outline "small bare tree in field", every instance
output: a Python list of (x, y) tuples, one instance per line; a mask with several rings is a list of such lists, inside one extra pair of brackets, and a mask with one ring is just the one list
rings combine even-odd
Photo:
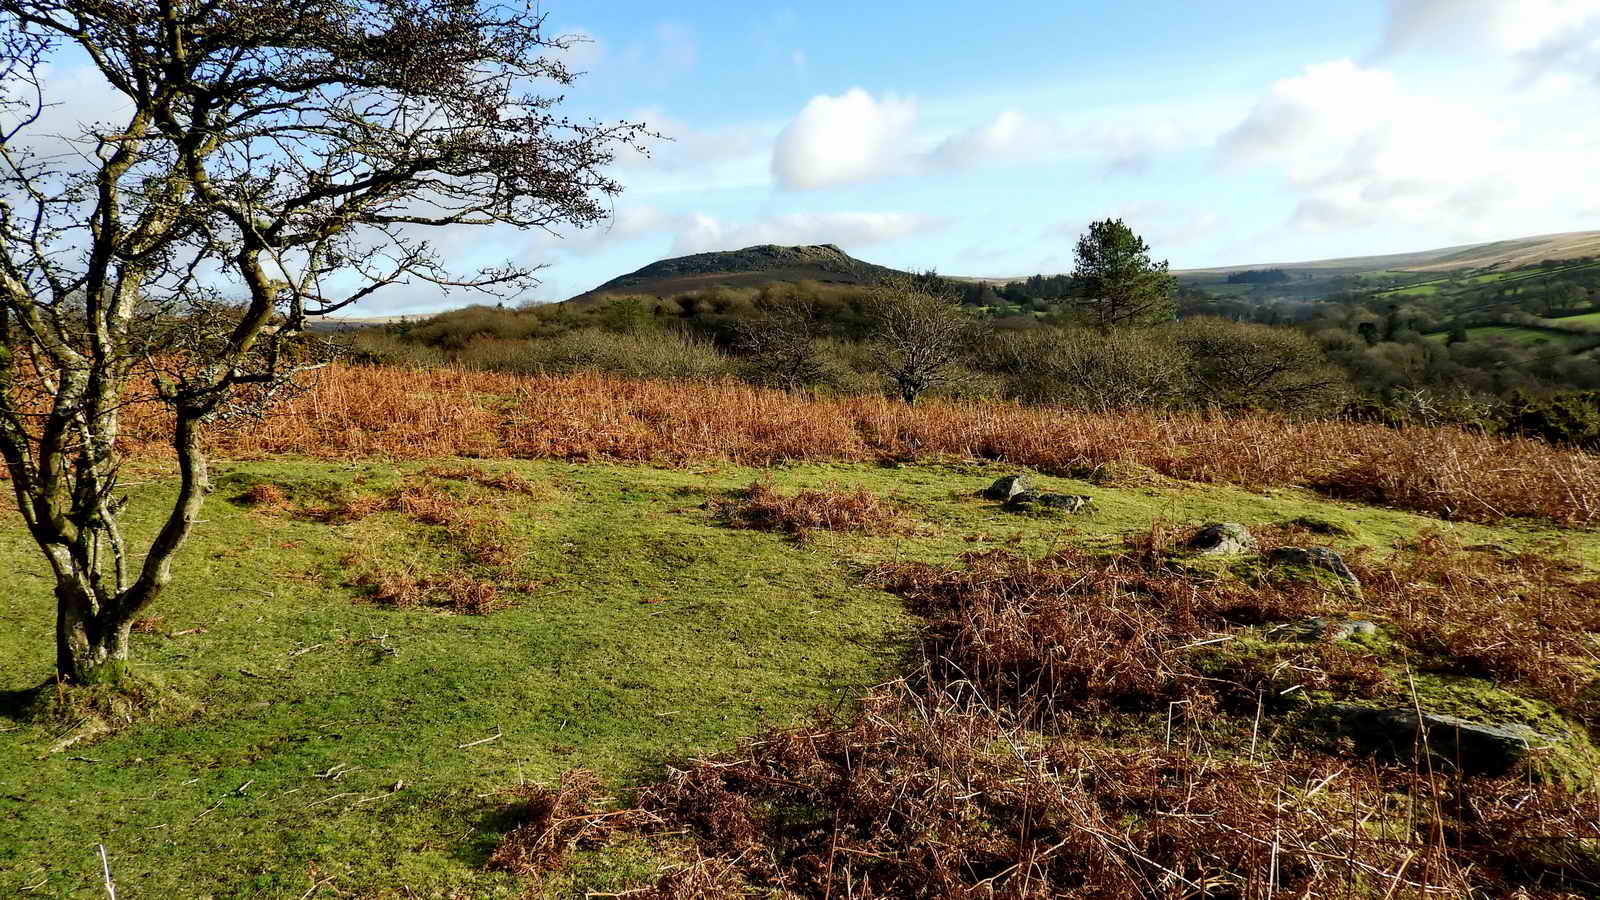
[(758, 312), (755, 317), (740, 322), (737, 333), (738, 348), (746, 354), (745, 367), (758, 381), (793, 392), (812, 386), (826, 379), (828, 375), (827, 361), (818, 343), (827, 330), (814, 302), (804, 296), (784, 297), (760, 298), (756, 304)]
[(982, 337), (983, 329), (960, 305), (960, 298), (941, 280), (930, 275), (890, 278), (874, 288), (869, 309), (872, 324), (870, 338), (882, 371), (894, 385), (901, 398), (910, 406), (929, 388), (948, 381), (955, 376), (974, 341)]
[[(574, 77), (554, 54), (565, 46), (523, 9), (469, 0), (0, 0), (0, 448), (23, 518), (54, 573), (58, 676), (71, 683), (115, 681), (127, 670), (130, 624), (169, 584), (174, 556), (191, 532), (209, 486), (200, 432), (206, 423), (263, 407), (306, 366), (306, 319), (338, 310), (393, 285), (419, 281), (509, 293), (530, 282), (534, 270), (512, 265), (455, 274), (421, 236), (442, 225), (583, 226), (603, 217), (602, 199), (620, 188), (601, 171), (617, 149), (645, 136), (637, 124), (578, 124), (559, 117), (538, 85), (568, 85)], [(176, 497), (147, 553), (134, 552), (121, 531), (119, 420), (126, 406), (143, 401), (169, 408), (179, 475)], [(81, 56), (122, 102), (118, 120), (91, 124), (53, 144), (36, 133), (49, 106), (74, 100), (54, 93), (48, 64)]]

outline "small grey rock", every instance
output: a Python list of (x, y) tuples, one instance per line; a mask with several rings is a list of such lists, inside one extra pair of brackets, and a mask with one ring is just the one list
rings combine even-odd
[(1350, 639), (1358, 635), (1369, 635), (1377, 633), (1377, 624), (1371, 621), (1326, 617), (1315, 617), (1301, 622), (1282, 624), (1268, 631), (1265, 636), (1270, 641), (1313, 641), (1325, 639), (1336, 642)]
[(1242, 525), (1235, 523), (1213, 523), (1205, 526), (1189, 540), (1188, 545), (1192, 550), (1204, 555), (1236, 555), (1252, 552), (1255, 548), (1255, 540), (1249, 531)]
[(1072, 495), (1042, 492), (1035, 490), (1027, 490), (1012, 496), (1005, 504), (1006, 509), (1016, 512), (1045, 509), (1069, 512), (1078, 512), (1093, 504), (1092, 498), (1084, 495)]
[(1092, 505), (1093, 501), (1091, 497), (1086, 495), (1074, 495), (1054, 493), (1045, 493), (1040, 495), (1039, 500), (1040, 504), (1048, 508), (1064, 510), (1070, 512), (1078, 512)]
[(1352, 572), (1339, 554), (1330, 548), (1321, 547), (1309, 548), (1282, 547), (1272, 550), (1267, 559), (1270, 565), (1292, 565), (1323, 569), (1332, 573), (1341, 580), (1357, 588), (1361, 586), (1358, 577)]
[(1008, 501), (1020, 494), (1034, 490), (1031, 480), (1025, 475), (1020, 474), (1002, 477), (996, 480), (990, 486), (982, 492), (982, 496), (988, 499), (1000, 501)]
[(1419, 716), (1416, 710), (1403, 707), (1377, 709), (1347, 704), (1331, 704), (1321, 709), (1342, 733), (1352, 738), (1365, 749), (1402, 758), (1413, 758), (1424, 745), (1438, 761), (1469, 773), (1504, 774), (1534, 750), (1552, 746), (1551, 739), (1520, 723), (1476, 723), (1450, 715), (1423, 713)]

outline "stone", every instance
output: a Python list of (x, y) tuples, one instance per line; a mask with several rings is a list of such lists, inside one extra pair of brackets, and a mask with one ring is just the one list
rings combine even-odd
[(1270, 565), (1288, 565), (1322, 569), (1332, 573), (1338, 578), (1358, 589), (1362, 586), (1357, 576), (1352, 572), (1339, 554), (1330, 548), (1320, 547), (1309, 548), (1282, 547), (1272, 550), (1267, 559)]
[(1020, 474), (1002, 477), (996, 480), (990, 486), (982, 492), (982, 496), (988, 499), (1000, 501), (1008, 501), (1020, 494), (1034, 490), (1031, 480), (1025, 475)]
[(1280, 625), (1268, 631), (1264, 636), (1270, 641), (1316, 641), (1325, 639), (1336, 642), (1348, 640), (1356, 636), (1377, 634), (1377, 624), (1371, 621), (1328, 617), (1316, 617), (1299, 622)]
[(1044, 509), (1073, 513), (1081, 511), (1094, 503), (1090, 496), (1042, 492), (1035, 490), (1027, 490), (1014, 495), (1006, 502), (1005, 507), (1009, 510), (1016, 512)]
[(1450, 715), (1422, 713), (1408, 707), (1372, 708), (1348, 704), (1330, 704), (1321, 709), (1341, 733), (1353, 739), (1364, 749), (1404, 759), (1414, 759), (1424, 743), (1418, 738), (1425, 736), (1425, 746), (1436, 761), (1467, 773), (1496, 775), (1507, 773), (1532, 752), (1554, 746), (1551, 739), (1520, 723), (1476, 723)]
[(1306, 515), (1291, 520), (1288, 524), (1301, 528), (1314, 534), (1328, 536), (1350, 536), (1351, 532), (1348, 528), (1334, 521), (1315, 516)]
[(1255, 541), (1252, 534), (1243, 526), (1236, 523), (1212, 523), (1203, 527), (1188, 542), (1189, 548), (1203, 555), (1238, 555), (1255, 551)]

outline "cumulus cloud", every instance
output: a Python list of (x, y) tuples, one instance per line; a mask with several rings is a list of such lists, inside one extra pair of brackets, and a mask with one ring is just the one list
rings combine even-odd
[(1196, 135), (1171, 118), (1141, 110), (1122, 120), (1074, 120), (1058, 116), (1039, 116), (1016, 109), (1003, 110), (989, 119), (940, 135), (918, 128), (918, 104), (891, 94), (879, 99), (858, 87), (841, 96), (817, 95), (778, 136), (770, 168), (780, 187), (791, 190), (808, 190), (898, 175), (925, 175), (1021, 161), (1075, 161), (1099, 165), (1107, 174), (1138, 174), (1145, 171), (1160, 152), (1196, 143)]
[(674, 255), (741, 248), (759, 244), (795, 245), (833, 243), (848, 247), (865, 246), (939, 229), (947, 224), (946, 220), (917, 214), (886, 212), (841, 212), (837, 213), (802, 213), (782, 215), (744, 223), (726, 223), (711, 216), (700, 214), (685, 216), (680, 220), (672, 251)]
[(895, 170), (905, 160), (904, 147), (917, 116), (915, 101), (890, 94), (878, 99), (859, 87), (838, 96), (822, 95), (812, 98), (798, 116), (779, 134), (772, 157), (772, 173), (781, 187), (793, 190), (806, 190), (872, 179)]
[(1572, 74), (1585, 81), (1600, 84), (1600, 0), (1390, 0), (1388, 22), (1379, 54), (1380, 58), (1407, 50), (1441, 48), (1494, 54), (1514, 60), (1522, 69), (1524, 86), (1538, 84), (1550, 76)]
[(1504, 53), (1520, 53), (1535, 50), (1591, 25), (1600, 17), (1600, 0), (1390, 0), (1384, 47), (1388, 52), (1445, 40), (1466, 40)]
[(1038, 127), (1016, 110), (1008, 110), (1001, 113), (991, 121), (951, 136), (939, 143), (927, 158), (934, 166), (952, 168), (968, 167), (985, 161), (1018, 153), (1031, 145), (1036, 147), (1043, 138)]
[(1564, 208), (1570, 198), (1600, 188), (1584, 159), (1594, 129), (1573, 128), (1567, 116), (1552, 122), (1516, 118), (1517, 112), (1504, 97), (1462, 102), (1408, 92), (1392, 73), (1343, 61), (1315, 65), (1272, 86), (1245, 119), (1219, 139), (1219, 152), (1230, 162), (1278, 169), (1299, 196), (1293, 223), (1308, 230), (1346, 229), (1386, 222), (1416, 223), (1448, 228), (1461, 234), (1486, 233), (1519, 227), (1512, 223), (1571, 213)]

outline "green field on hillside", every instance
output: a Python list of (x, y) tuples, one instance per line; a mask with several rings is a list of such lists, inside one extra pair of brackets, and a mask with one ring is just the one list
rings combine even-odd
[[(1459, 285), (1470, 287), (1521, 281), (1593, 270), (1600, 267), (1600, 263), (1589, 262), (1568, 265), (1563, 267), (1548, 269), (1538, 266), (1476, 274), (1459, 279)], [(1438, 278), (1398, 288), (1379, 292), (1376, 296), (1389, 297), (1428, 297), (1436, 295), (1451, 284), (1451, 278)]]
[[(1579, 352), (1600, 343), (1600, 334), (1590, 335), (1527, 327), (1509, 326), (1481, 326), (1464, 330), (1469, 340), (1480, 340), (1494, 338), (1504, 339), (1527, 345), (1547, 345), (1558, 348), (1566, 352)], [(1448, 332), (1437, 332), (1427, 335), (1431, 339), (1442, 343), (1448, 339)], [(1549, 320), (1564, 323), (1570, 321), (1566, 319)]]
[(1549, 320), (1553, 323), (1566, 327), (1570, 327), (1600, 330), (1600, 312), (1558, 318)]
[[(1257, 527), (1309, 516), (1349, 532), (1335, 546), (1385, 549), (1427, 528), (1516, 549), (1559, 545), (1591, 566), (1600, 558), (1600, 535), (1527, 526), (1452, 525), (1396, 511), (1320, 501), (1299, 490), (1250, 491), (1136, 478), (1108, 484), (1043, 478), (1049, 489), (1093, 495), (1095, 513), (1065, 517), (1018, 515), (973, 495), (1005, 470), (985, 464), (890, 466), (802, 464), (767, 471), (724, 465), (677, 468), (548, 462), (484, 463), (480, 473), (520, 475), (529, 488), (517, 492), (443, 475), (424, 465), (263, 461), (221, 464), (206, 519), (179, 562), (180, 577), (137, 636), (139, 670), (201, 706), (191, 717), (135, 725), (113, 736), (48, 753), (73, 723), (42, 726), (19, 709), (52, 669), (52, 610), (44, 568), (12, 509), (0, 513), (0, 651), (5, 719), (0, 717), (0, 895), (102, 897), (99, 845), (105, 845), (122, 897), (523, 897), (527, 882), (483, 871), (488, 852), (510, 826), (506, 789), (575, 767), (594, 769), (613, 790), (643, 784), (673, 760), (724, 750), (769, 723), (789, 723), (810, 707), (847, 704), (901, 666), (915, 624), (897, 599), (867, 584), (874, 565), (915, 560), (950, 563), (969, 551), (1004, 548), (1035, 556), (1070, 542), (1108, 548), (1154, 524), (1233, 520)], [(341, 524), (316, 520), (318, 511), (391, 495), (404, 484), (425, 484), (501, 528), (519, 585), (503, 594), (510, 606), (484, 617), (380, 606), (364, 596), (361, 571), (474, 571), (448, 530), (387, 509)], [(900, 526), (884, 534), (821, 534), (805, 540), (726, 527), (716, 503), (764, 477), (780, 490), (862, 485), (900, 510)], [(654, 869), (657, 851), (638, 841), (579, 861), (539, 889), (550, 896), (624, 890)], [(145, 532), (170, 482), (165, 472), (140, 472), (132, 522)], [(282, 503), (252, 507), (244, 499), (271, 484)]]

